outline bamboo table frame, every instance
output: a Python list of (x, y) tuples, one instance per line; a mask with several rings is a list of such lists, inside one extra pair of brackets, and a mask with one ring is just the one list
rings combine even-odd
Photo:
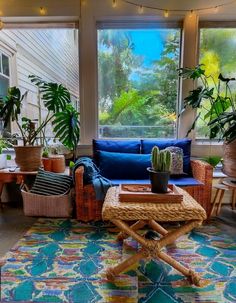
[(10, 183), (14, 182), (17, 184), (22, 184), (27, 176), (36, 176), (37, 172), (35, 171), (32, 172), (20, 171), (19, 168), (16, 168), (12, 171), (11, 172), (12, 167), (8, 167), (10, 168), (1, 169), (0, 172), (0, 209), (4, 208), (3, 207), (3, 204), (1, 200), (1, 196), (3, 191), (3, 188), (6, 183)]
[[(109, 220), (115, 224), (121, 231), (118, 236), (118, 240), (124, 240), (130, 236), (138, 242), (141, 246), (140, 250), (134, 255), (112, 268), (107, 268), (107, 278), (111, 280), (137, 262), (141, 259), (150, 258), (158, 258), (167, 263), (187, 277), (191, 283), (200, 286), (200, 276), (190, 269), (178, 262), (166, 253), (162, 251), (162, 248), (172, 243), (178, 238), (186, 233), (190, 232), (193, 228), (202, 224), (202, 221), (206, 219), (206, 214), (204, 209), (187, 193), (181, 189), (183, 196), (183, 203), (129, 203), (119, 202), (119, 197), (118, 188), (113, 187), (109, 189), (104, 202), (102, 214), (104, 220)], [(160, 234), (159, 240), (147, 239), (137, 231), (147, 225), (153, 230)], [(170, 221), (174, 222), (179, 221), (186, 221), (185, 224), (173, 231), (168, 231), (155, 221), (161, 221), (163, 222)], [(135, 221), (137, 222), (130, 226), (125, 221)]]

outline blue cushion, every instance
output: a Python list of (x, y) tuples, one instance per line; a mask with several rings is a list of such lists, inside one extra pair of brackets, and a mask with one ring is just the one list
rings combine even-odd
[(184, 157), (183, 158), (183, 169), (184, 173), (190, 174), (191, 172), (190, 160), (191, 152), (191, 139), (170, 139), (166, 140), (141, 140), (141, 153), (144, 154), (150, 154), (152, 150), (152, 149), (155, 145), (159, 147), (160, 150), (164, 149), (171, 146), (182, 148)]
[(102, 140), (93, 140), (93, 150), (94, 152), (101, 151), (117, 152), (122, 153), (140, 153), (140, 150), (141, 144), (140, 140), (124, 140), (120, 141)]
[(109, 179), (146, 179), (149, 175), (146, 168), (151, 166), (151, 158), (150, 154), (145, 154), (147, 155), (142, 154), (120, 153), (109, 152), (103, 151), (98, 151), (99, 163), (99, 167), (101, 175)]
[(93, 140), (93, 155), (95, 163), (99, 166), (100, 166), (98, 155), (98, 151), (116, 152), (121, 153), (129, 153), (140, 154), (141, 145), (141, 141), (139, 140), (122, 140), (118, 141), (106, 140)]
[[(195, 179), (191, 177), (183, 177), (185, 178), (181, 178), (171, 179), (169, 180), (169, 184), (174, 184), (177, 186), (183, 187), (186, 186), (197, 186), (202, 185), (204, 184)], [(150, 184), (150, 180), (148, 179), (139, 179), (141, 180), (134, 179), (130, 180), (124, 179), (112, 179), (109, 181), (111, 181), (113, 186), (117, 186), (120, 184)]]

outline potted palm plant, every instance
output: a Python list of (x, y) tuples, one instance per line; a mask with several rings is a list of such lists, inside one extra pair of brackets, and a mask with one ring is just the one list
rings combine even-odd
[(206, 113), (203, 118), (206, 123), (210, 131), (209, 135), (210, 139), (217, 138), (224, 141), (223, 151), (224, 149), (223, 161), (223, 172), (228, 176), (236, 178), (236, 99), (236, 95), (232, 92), (231, 87), (232, 82), (236, 80), (235, 78), (226, 78), (219, 74), (217, 83), (211, 75), (206, 75), (203, 65), (199, 65), (193, 68), (181, 68), (179, 71), (179, 75), (185, 79), (191, 79), (198, 84), (197, 88), (193, 89), (184, 100), (184, 111), (188, 106), (195, 110), (200, 109), (200, 111), (197, 115), (188, 133), (194, 128), (198, 119), (202, 118), (200, 114), (202, 110)]
[(4, 128), (11, 122), (15, 121), (18, 127), (23, 144), (23, 146), (14, 146), (16, 156), (15, 161), (22, 171), (33, 171), (38, 169), (41, 165), (42, 144), (38, 144), (44, 140), (46, 127), (49, 123), (52, 123), (55, 136), (65, 146), (70, 149), (75, 150), (80, 137), (79, 115), (71, 103), (70, 93), (63, 85), (44, 81), (39, 77), (32, 75), (28, 77), (38, 88), (40, 97), (47, 112), (45, 119), (41, 119), (41, 115), (39, 113), (39, 119), (33, 120), (27, 117), (21, 117), (21, 112), (22, 104), (27, 93), (22, 94), (19, 88), (15, 87), (9, 88), (7, 96), (0, 100), (0, 117), (4, 122)]
[(149, 172), (151, 184), (151, 191), (154, 193), (167, 193), (168, 191), (168, 183), (170, 175), (171, 165), (171, 154), (169, 150), (161, 150), (160, 152), (158, 146), (154, 146), (152, 150), (152, 167), (146, 168)]

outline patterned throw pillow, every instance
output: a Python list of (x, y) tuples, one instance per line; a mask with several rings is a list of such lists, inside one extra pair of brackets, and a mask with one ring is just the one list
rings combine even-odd
[(72, 184), (72, 177), (66, 175), (55, 173), (50, 172), (40, 169), (37, 175), (33, 186), (30, 192), (35, 194), (48, 196), (51, 195), (58, 195), (65, 194), (70, 188)]
[(169, 147), (168, 147), (164, 150), (169, 150), (171, 152), (172, 160), (171, 171), (171, 175), (182, 175), (183, 173), (183, 152), (182, 148), (171, 146)]

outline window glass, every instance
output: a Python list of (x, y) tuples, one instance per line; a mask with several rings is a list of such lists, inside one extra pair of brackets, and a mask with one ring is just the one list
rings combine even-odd
[(135, 138), (139, 137), (154, 138), (172, 138), (176, 136), (176, 117), (178, 86), (178, 74), (176, 70), (179, 66), (180, 42), (180, 29), (98, 29), (98, 76), (99, 136), (103, 138)]
[(6, 96), (9, 85), (9, 79), (5, 78), (4, 76), (0, 75), (0, 98), (4, 97), (5, 96)]
[(9, 73), (9, 59), (6, 55), (2, 54), (2, 64), (3, 74), (7, 76), (11, 75)]
[[(203, 64), (207, 75), (211, 75), (208, 80), (209, 85), (213, 86), (218, 85), (218, 77), (220, 73), (226, 78), (236, 77), (236, 28), (202, 28), (200, 31), (200, 63)], [(205, 101), (204, 106), (199, 113), (200, 113), (200, 117), (198, 120), (196, 130), (196, 138), (199, 139), (209, 138), (209, 127), (207, 127), (207, 120), (204, 120), (204, 117), (208, 111), (210, 107), (210, 103)], [(231, 93), (235, 96), (236, 90), (236, 81), (230, 84)]]

